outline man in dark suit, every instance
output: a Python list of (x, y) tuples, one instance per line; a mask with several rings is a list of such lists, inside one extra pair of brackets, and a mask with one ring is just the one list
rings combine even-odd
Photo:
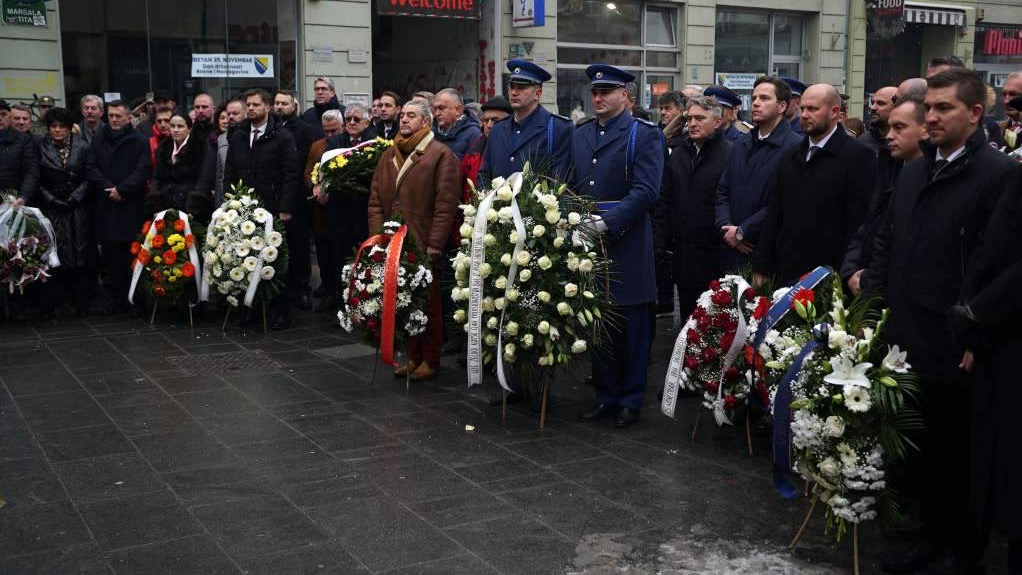
[(379, 121), (374, 127), (377, 134), (385, 139), (392, 140), (396, 137), (399, 131), (399, 118), (403, 103), (399, 95), (391, 91), (387, 91), (382, 93), (379, 99), (380, 103), (380, 112)]
[(827, 265), (837, 269), (843, 261), (847, 245), (863, 221), (874, 189), (877, 169), (876, 158), (868, 147), (848, 136), (839, 122), (841, 100), (837, 90), (826, 84), (818, 84), (806, 89), (801, 100), (801, 122), (806, 135), (801, 145), (782, 157), (772, 186), (771, 197), (762, 236), (753, 258), (754, 282), (761, 283), (771, 274), (786, 284), (792, 283), (817, 266)]
[[(897, 179), (885, 221), (877, 235), (864, 289), (866, 295), (883, 295), (890, 314), (887, 324), (887, 339), (907, 350), (914, 372), (919, 375), (922, 392), (921, 410), (925, 422), (919, 476), (926, 479), (920, 486), (923, 542), (903, 555), (886, 557), (880, 566), (891, 572), (916, 572), (936, 560), (933, 573), (980, 573), (984, 538), (978, 529), (970, 506), (972, 413), (968, 403), (981, 391), (969, 376), (974, 358), (969, 342), (954, 338), (949, 325), (949, 310), (965, 296), (977, 293), (980, 289), (964, 289), (965, 281), (982, 257), (977, 257), (988, 238), (1003, 234), (988, 224), (1003, 194), (1019, 186), (1019, 164), (988, 146), (982, 125), (986, 95), (985, 85), (975, 72), (957, 67), (929, 77), (925, 105), (929, 140), (921, 145), (925, 156), (905, 165)], [(977, 317), (986, 320), (998, 311), (977, 307)]]
[(678, 291), (681, 317), (687, 318), (701, 293), (706, 290), (709, 283), (720, 276), (719, 255), (721, 236), (715, 224), (714, 213), (717, 185), (730, 157), (732, 145), (725, 135), (722, 105), (713, 97), (697, 96), (687, 100), (688, 131), (682, 142), (668, 158), (658, 208), (661, 217), (656, 219), (656, 246), (658, 251), (664, 250), (673, 252), (673, 278)]
[[(246, 114), (247, 119), (236, 126), (229, 138), (229, 145), (225, 166), (225, 189), (240, 181), (252, 188), (262, 200), (266, 209), (284, 223), (289, 245), (294, 237), (308, 239), (308, 234), (297, 229), (293, 216), (302, 197), (302, 173), (293, 137), (271, 113), (272, 100), (270, 94), (264, 90), (256, 89), (245, 93)], [(289, 328), (291, 322), (288, 301), (288, 290), (286, 286), (282, 293), (271, 302), (271, 328), (276, 330)]]
[(592, 102), (597, 117), (577, 127), (573, 138), (574, 190), (598, 203), (603, 209), (590, 225), (606, 239), (611, 268), (611, 296), (620, 319), (610, 330), (607, 348), (593, 352), (593, 385), (596, 395), (593, 409), (581, 415), (585, 421), (614, 415), (616, 427), (626, 427), (638, 421), (646, 383), (656, 286), (654, 267), (651, 213), (656, 205), (661, 184), (666, 145), (661, 131), (651, 122), (635, 118), (626, 110), (627, 100), (626, 84), (635, 80), (631, 74), (607, 65), (595, 64), (585, 70), (591, 81)]

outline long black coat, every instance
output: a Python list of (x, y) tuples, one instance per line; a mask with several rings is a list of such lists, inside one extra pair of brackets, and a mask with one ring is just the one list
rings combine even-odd
[[(368, 194), (363, 199), (341, 192), (331, 195), (330, 199), (326, 206), (329, 218), (329, 222), (332, 232), (342, 238), (344, 244), (361, 242), (368, 237)], [(353, 143), (348, 133), (342, 132), (327, 140), (326, 150), (342, 149), (352, 147)], [(376, 134), (373, 128), (369, 127), (362, 135), (361, 142), (375, 138)], [(349, 256), (347, 250), (341, 256)]]
[(698, 153), (690, 140), (686, 136), (669, 156), (665, 168), (658, 209), (661, 216), (657, 220), (657, 248), (673, 250), (675, 266), (673, 271), (675, 283), (684, 288), (703, 289), (720, 275), (719, 254), (722, 235), (715, 221), (715, 208), (718, 183), (730, 160), (732, 143), (719, 134), (706, 141)]
[[(149, 143), (142, 133), (129, 126), (117, 132), (105, 124), (94, 137), (87, 157), (86, 168), (87, 179), (94, 189), (95, 205), (96, 238), (97, 242), (129, 242), (134, 240), (140, 231), (144, 216), (143, 205), (147, 182), (151, 174), (151, 160)], [(104, 190), (115, 186), (124, 201), (112, 201)]]
[(11, 128), (0, 130), (0, 192), (11, 190), (17, 191), (20, 198), (28, 199), (34, 196), (38, 185), (39, 173), (37, 144), (31, 135), (19, 132)]
[(808, 137), (804, 138), (802, 144), (782, 156), (774, 181), (764, 229), (753, 258), (753, 270), (766, 275), (774, 275), (786, 283), (821, 265), (839, 268), (850, 240), (864, 220), (875, 185), (877, 169), (876, 157), (868, 147), (849, 137), (839, 125), (826, 144), (807, 163), (806, 158), (809, 147)]
[(167, 138), (157, 147), (152, 183), (152, 189), (146, 200), (147, 215), (166, 209), (184, 210), (202, 221), (207, 221), (212, 208), (212, 191), (217, 159), (204, 136), (196, 139), (190, 138), (178, 155), (175, 162), (171, 161), (174, 145), (173, 139)]
[[(1022, 318), (1022, 300), (1016, 295), (1022, 282), (1022, 186), (1016, 185), (1005, 191), (988, 227), (988, 232), (967, 277), (962, 299), (972, 310), (978, 322), (980, 333), (965, 339), (974, 349), (976, 360), (972, 380), (973, 402), (973, 500), (975, 508), (981, 511), (981, 522), (1001, 527), (1012, 538), (1022, 538), (1022, 524), (1017, 520), (1022, 511), (1022, 495), (1018, 488), (1022, 483), (1022, 463), (1018, 450), (1022, 435), (1017, 423), (1017, 411), (1022, 399), (1022, 388), (1019, 384), (1018, 357), (1022, 349), (1022, 336), (1015, 327)], [(987, 498), (992, 496), (995, 505), (988, 509)]]
[(302, 171), (293, 137), (284, 129), (276, 118), (270, 117), (266, 129), (254, 146), (250, 146), (251, 123), (247, 120), (238, 124), (229, 134), (229, 145), (224, 170), (224, 190), (229, 190), (230, 186), (240, 181), (253, 188), (263, 201), (266, 208), (275, 215), (282, 212), (293, 213), (299, 208), (304, 188)]
[(311, 138), (310, 143), (324, 136), (321, 123), (321, 118), (324, 112), (328, 110), (335, 109), (339, 110), (343, 118), (345, 108), (338, 100), (336, 96), (323, 105), (315, 104), (311, 107), (307, 109), (301, 114), (300, 119), (313, 129), (314, 137)]
[(62, 269), (89, 267), (95, 266), (95, 245), (93, 225), (93, 205), (89, 185), (84, 176), (85, 163), (89, 145), (79, 136), (69, 135), (71, 149), (66, 167), (61, 162), (58, 150), (48, 135), (38, 140), (40, 181), (38, 191), (30, 201), (33, 206), (39, 207), (51, 222), (56, 238), (57, 252)]
[(987, 224), (1002, 194), (1018, 185), (1019, 167), (1017, 163), (989, 147), (981, 128), (968, 139), (965, 153), (934, 176), (935, 147), (924, 142), (924, 157), (905, 164), (897, 181), (885, 222), (877, 234), (864, 288), (867, 294), (882, 294), (891, 311), (887, 326), (887, 338), (908, 350), (910, 363), (923, 380), (955, 384), (965, 384), (964, 373), (958, 368), (965, 346), (953, 340), (947, 325), (947, 312), (960, 298), (967, 269), (987, 230)]

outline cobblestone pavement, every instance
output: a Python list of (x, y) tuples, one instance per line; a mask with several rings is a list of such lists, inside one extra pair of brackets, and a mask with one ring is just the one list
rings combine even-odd
[[(328, 314), (298, 314), (293, 329), (266, 334), (221, 328), (218, 318), (208, 318), (193, 329), (169, 312), (157, 316), (155, 326), (125, 316), (22, 325), (0, 324), (0, 494), (7, 500), (0, 512), (0, 574), (326, 574), (367, 573), (412, 574), (795, 573), (812, 575), (849, 572), (850, 540), (835, 546), (823, 538), (819, 516), (797, 555), (785, 550), (807, 507), (806, 500), (784, 501), (774, 494), (769, 477), (766, 438), (754, 437), (756, 456), (747, 457), (742, 430), (704, 426), (696, 442), (689, 441), (697, 400), (683, 399), (677, 422), (661, 416), (654, 406), (671, 338), (659, 337), (643, 421), (631, 429), (615, 430), (609, 423), (579, 424), (575, 416), (589, 403), (590, 391), (577, 377), (556, 381), (547, 430), (537, 431), (537, 414), (524, 407), (510, 410), (506, 423), (489, 403), (494, 383), (468, 391), (452, 356), (436, 380), (406, 387), (383, 366), (371, 383), (375, 353), (336, 327)], [(874, 533), (866, 538), (867, 565), (881, 544)]]

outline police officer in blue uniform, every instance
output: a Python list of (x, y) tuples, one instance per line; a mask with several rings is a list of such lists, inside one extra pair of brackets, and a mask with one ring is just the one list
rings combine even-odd
[(807, 88), (806, 85), (797, 79), (789, 77), (780, 77), (788, 85), (791, 91), (791, 100), (786, 114), (792, 131), (800, 136), (804, 136), (804, 132), (801, 126), (801, 109), (799, 105), (801, 97)]
[(479, 174), (479, 186), (483, 187), (493, 178), (506, 177), (521, 170), (526, 162), (530, 162), (533, 170), (543, 170), (552, 177), (563, 178), (570, 172), (571, 148), (573, 125), (569, 118), (549, 113), (540, 103), (543, 83), (551, 79), (551, 74), (531, 61), (514, 59), (506, 63), (510, 75), (508, 97), (513, 112), (511, 116), (499, 121), (492, 127)]
[(721, 134), (728, 141), (734, 141), (738, 139), (743, 135), (749, 133), (754, 126), (744, 122), (738, 117), (736, 110), (741, 106), (741, 100), (739, 96), (731, 90), (724, 86), (713, 85), (708, 87), (704, 91), (704, 96), (714, 97), (717, 101), (724, 109), (726, 118), (730, 120), (726, 128), (722, 130)]
[(572, 148), (574, 169), (573, 188), (597, 202), (598, 212), (589, 223), (603, 237), (611, 262), (611, 296), (619, 321), (611, 329), (607, 345), (592, 354), (593, 384), (596, 393), (594, 409), (581, 414), (583, 421), (615, 416), (615, 426), (626, 427), (638, 421), (645, 389), (656, 292), (651, 214), (657, 203), (666, 153), (663, 134), (654, 123), (632, 117), (627, 110), (626, 84), (635, 79), (631, 74), (608, 65), (593, 64), (585, 71), (591, 82), (592, 102), (596, 117), (576, 128)]

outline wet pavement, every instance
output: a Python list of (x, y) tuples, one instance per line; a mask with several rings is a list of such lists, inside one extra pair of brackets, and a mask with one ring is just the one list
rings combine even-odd
[[(208, 317), (193, 329), (169, 311), (157, 316), (155, 325), (125, 316), (0, 326), (0, 497), (0, 572), (4, 574), (315, 574), (672, 574), (783, 573), (817, 575), (850, 572), (851, 540), (835, 546), (824, 535), (819, 515), (795, 555), (785, 549), (807, 509), (807, 500), (784, 501), (772, 490), (765, 437), (754, 437), (755, 457), (748, 457), (743, 429), (716, 429), (706, 417), (696, 442), (689, 439), (697, 407), (696, 398), (683, 398), (677, 421), (661, 416), (655, 406), (671, 337), (658, 337), (643, 420), (631, 429), (617, 430), (609, 422), (582, 424), (575, 417), (589, 404), (590, 390), (577, 375), (556, 381), (546, 430), (537, 430), (538, 415), (525, 406), (510, 409), (506, 422), (489, 402), (496, 389), (493, 380), (469, 391), (452, 355), (435, 380), (410, 386), (380, 366), (373, 383), (374, 351), (336, 327), (329, 314), (297, 313), (293, 329), (266, 334), (220, 328), (221, 318)], [(867, 566), (881, 545), (873, 530), (864, 539)]]

